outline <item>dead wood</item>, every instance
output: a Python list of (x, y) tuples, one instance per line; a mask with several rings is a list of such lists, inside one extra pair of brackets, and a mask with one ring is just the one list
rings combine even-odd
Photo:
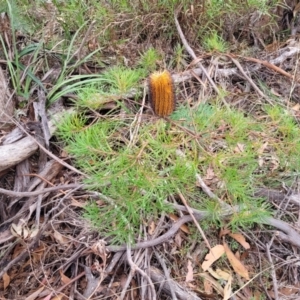
[(194, 300), (201, 300), (200, 296), (199, 298), (195, 293), (189, 291), (183, 287), (178, 283), (172, 279), (167, 280), (166, 282), (166, 278), (160, 270), (154, 267), (150, 267), (150, 277), (154, 283), (163, 285), (162, 286), (162, 290), (166, 293), (171, 296), (172, 295), (171, 290), (175, 293), (178, 299), (187, 300), (185, 299)]
[(77, 184), (69, 184), (65, 185), (60, 185), (48, 188), (46, 188), (40, 191), (24, 192), (17, 192), (0, 188), (0, 193), (13, 197), (28, 197), (35, 196), (46, 193), (55, 191), (60, 190), (72, 189), (78, 187), (83, 187), (83, 185)]
[[(44, 183), (46, 183), (50, 181), (57, 176), (62, 167), (61, 165), (54, 160), (50, 160), (46, 165), (43, 171), (39, 174), (38, 173), (38, 177), (33, 179), (30, 184), (28, 189), (31, 190), (36, 189), (36, 192), (40, 191), (44, 193), (43, 197), (47, 197), (47, 193), (43, 190), (45, 190)], [(19, 212), (13, 213), (11, 212), (12, 217), (4, 222), (3, 223), (2, 225), (6, 223), (15, 221), (15, 220), (19, 221), (19, 220), (29, 209), (30, 207), (30, 214), (26, 217), (29, 218), (36, 208), (37, 203), (36, 202), (36, 197), (33, 196), (28, 199), (24, 204), (22, 208), (17, 211)], [(9, 208), (11, 208), (14, 203), (18, 202), (20, 198), (16, 198), (11, 204), (10, 202)], [(41, 179), (43, 177), (44, 181)]]
[[(29, 135), (25, 136), (26, 135), (25, 131), (17, 127), (3, 139), (3, 145), (0, 146), (0, 172), (7, 169), (13, 167), (26, 159), (36, 152), (39, 148), (39, 144), (35, 138)], [(67, 110), (63, 109), (51, 116), (51, 120), (49, 121), (50, 135), (52, 136), (56, 128), (56, 122), (59, 122), (62, 116)]]
[(16, 165), (24, 160), (29, 157), (37, 151), (38, 147), (34, 140), (31, 136), (28, 136), (12, 144), (0, 146), (0, 171), (7, 169)]
[(295, 205), (300, 206), (300, 194), (292, 192), (291, 194), (287, 194), (281, 191), (272, 189), (260, 188), (261, 189), (257, 189), (254, 194), (257, 197), (261, 197), (265, 198), (270, 202), (274, 202), (279, 204), (283, 202), (283, 201), (288, 202)]
[[(48, 228), (51, 224), (51, 222), (49, 222), (50, 217), (53, 218), (55, 211), (57, 216), (61, 214), (62, 214), (67, 207), (66, 205), (63, 209), (60, 209), (60, 206), (64, 200), (71, 196), (78, 188), (78, 187), (70, 191), (61, 198), (58, 204), (51, 209), (45, 214), (44, 221), (40, 227), (37, 233), (34, 237), (32, 237), (29, 243), (25, 249), (17, 256), (6, 265), (4, 267), (0, 266), (0, 278), (12, 267), (17, 265), (20, 262), (30, 256), (33, 250), (38, 244), (42, 236), (42, 235)], [(22, 238), (17, 241), (21, 242)], [(84, 274), (82, 273), (81, 277)]]
[(12, 124), (11, 118), (13, 115), (14, 109), (14, 105), (12, 99), (12, 95), (11, 95), (8, 87), (8, 83), (4, 75), (2, 68), (0, 66), (0, 129), (7, 129), (11, 127), (12, 127), (13, 123)]

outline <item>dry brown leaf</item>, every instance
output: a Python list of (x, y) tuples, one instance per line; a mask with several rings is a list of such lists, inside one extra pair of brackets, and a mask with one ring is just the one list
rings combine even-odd
[(34, 238), (39, 232), (39, 228), (32, 228), (30, 232), (30, 238)]
[(258, 149), (257, 153), (260, 155), (263, 154), (266, 149), (268, 146), (268, 142), (266, 142)]
[(231, 275), (229, 272), (224, 271), (220, 269), (216, 269), (216, 273), (218, 274), (220, 280), (221, 279), (228, 281), (230, 279)]
[(299, 111), (300, 109), (300, 104), (298, 103), (292, 107), (292, 110), (297, 111)]
[(106, 242), (103, 240), (99, 240), (91, 246), (91, 249), (94, 253), (95, 254), (101, 257), (102, 261), (103, 261), (103, 265), (106, 266), (106, 262), (108, 255), (107, 251), (106, 250)]
[(64, 285), (67, 284), (69, 284), (71, 281), (71, 279), (65, 275), (64, 275), (62, 270), (60, 270), (60, 274), (61, 280)]
[(247, 241), (246, 243), (245, 237), (242, 234), (238, 233), (229, 233), (229, 236), (236, 240), (239, 243), (246, 249), (250, 249), (250, 245)]
[(44, 286), (41, 287), (36, 291), (31, 294), (31, 295), (24, 299), (25, 300), (35, 300), (44, 289)]
[[(278, 289), (278, 292), (282, 295), (290, 297), (293, 296), (297, 296), (295, 295), (299, 292), (300, 284), (300, 283), (298, 283), (294, 285), (289, 285), (288, 283), (284, 283), (286, 284), (286, 286)], [(269, 295), (273, 297), (274, 296), (274, 292), (272, 291), (268, 291)]]
[[(281, 95), (273, 88), (271, 88), (271, 92), (276, 96), (281, 97), (283, 96)], [(274, 51), (276, 51), (280, 46), (280, 44), (279, 46), (277, 41), (277, 43), (275, 42), (272, 44), (277, 46), (276, 47)]]
[(226, 243), (227, 242), (223, 242), (224, 249), (228, 259), (235, 272), (244, 278), (248, 280), (249, 280), (249, 275), (247, 270), (240, 260), (235, 256)]
[(193, 275), (193, 269), (191, 260), (188, 260), (187, 268), (188, 272), (187, 271), (185, 282), (190, 282), (194, 280)]
[(231, 274), (224, 288), (224, 295), (223, 300), (228, 300), (231, 296), (232, 292), (231, 285), (232, 281), (232, 277)]
[(226, 272), (220, 269), (216, 269), (216, 270), (215, 272), (212, 268), (208, 268), (207, 272), (208, 271), (215, 279), (221, 280), (220, 279), (228, 281), (228, 280), (231, 275), (229, 272)]
[(62, 244), (62, 245), (69, 242), (69, 239), (65, 237), (57, 231), (55, 230), (53, 235), (55, 239), (58, 243)]
[(255, 290), (254, 293), (254, 297), (253, 295), (254, 300), (258, 300), (262, 299), (263, 296), (260, 291)]
[(238, 142), (235, 148), (234, 147), (234, 152), (237, 153), (243, 153), (245, 149), (245, 144), (239, 143)]
[(23, 238), (25, 239), (29, 236), (29, 232), (27, 228), (25, 226), (23, 229)]
[(13, 259), (21, 254), (21, 252), (23, 252), (25, 248), (25, 246), (21, 244), (18, 244), (14, 249), (12, 259), (13, 257)]
[(71, 201), (70, 205), (73, 206), (82, 208), (86, 206), (86, 204), (78, 201), (76, 199), (72, 198), (71, 197)]
[(18, 237), (22, 236), (22, 225), (17, 225), (13, 223), (12, 223), (11, 227), (11, 231), (13, 235)]
[(208, 294), (212, 294), (213, 290), (212, 284), (211, 281), (207, 280), (207, 278), (204, 278), (204, 283), (203, 281), (204, 289), (205, 293)]
[(100, 207), (104, 206), (106, 202), (102, 200), (98, 200), (97, 199), (96, 204)]
[(202, 269), (205, 271), (207, 271), (209, 267), (225, 253), (225, 251), (223, 245), (217, 245), (213, 247), (210, 252), (206, 255), (205, 260), (202, 264)]
[(5, 272), (2, 277), (4, 284), (4, 290), (9, 286), (10, 282), (10, 276)]
[(153, 235), (153, 234), (155, 230), (156, 226), (154, 222), (155, 221), (151, 221), (149, 225), (148, 226), (148, 233), (149, 235)]
[(226, 228), (223, 228), (220, 230), (219, 237), (221, 237), (230, 233), (230, 230)]
[(223, 289), (220, 283), (212, 277), (207, 273), (200, 273), (199, 275), (204, 279), (210, 282), (215, 290), (220, 294), (223, 295)]
[(241, 260), (241, 255), (239, 251), (236, 251), (236, 253), (234, 253), (235, 257), (239, 260)]
[(53, 298), (50, 299), (52, 300), (62, 300), (65, 296), (65, 295), (61, 293), (57, 295)]
[(212, 180), (215, 176), (215, 174), (213, 168), (210, 166), (209, 166), (206, 171), (206, 173), (204, 179), (205, 180)]
[(32, 251), (32, 259), (34, 263), (38, 263), (38, 262), (42, 261), (46, 248), (45, 244), (42, 241), (39, 246)]
[[(183, 224), (180, 228), (182, 231), (188, 234), (190, 234), (190, 231), (187, 225), (185, 224)], [(178, 217), (174, 214), (170, 213), (169, 216), (170, 219), (175, 222), (180, 218)]]
[(216, 279), (218, 279), (218, 280), (222, 278), (217, 274), (218, 273), (211, 268), (208, 268), (207, 270), (210, 274), (211, 275)]
[(52, 298), (53, 292), (51, 293), (41, 300), (51, 300)]
[(179, 232), (181, 231), (177, 232), (174, 238), (175, 243), (180, 249), (183, 241), (183, 240), (181, 236), (181, 232)]

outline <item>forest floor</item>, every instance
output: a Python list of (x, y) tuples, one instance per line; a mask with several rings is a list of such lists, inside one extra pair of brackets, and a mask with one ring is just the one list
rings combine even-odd
[[(277, 299), (300, 299), (299, 251), (300, 247), (300, 195), (299, 190), (300, 154), (300, 4), (296, 1), (237, 1), (198, 1), (158, 1), (151, 3), (140, 1), (34, 1), (14, 0), (0, 4), (0, 30), (1, 34), (0, 65), (0, 299), (56, 299)], [(149, 77), (154, 71), (167, 69), (172, 75), (176, 106), (171, 115), (163, 117), (157, 117), (149, 100)]]

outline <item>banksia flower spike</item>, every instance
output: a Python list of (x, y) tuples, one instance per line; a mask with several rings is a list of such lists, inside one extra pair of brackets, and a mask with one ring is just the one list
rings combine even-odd
[(171, 75), (167, 70), (162, 72), (156, 72), (150, 75), (149, 80), (149, 93), (150, 103), (154, 113), (160, 117), (165, 117), (169, 115), (174, 111), (176, 102), (174, 88), (173, 80)]

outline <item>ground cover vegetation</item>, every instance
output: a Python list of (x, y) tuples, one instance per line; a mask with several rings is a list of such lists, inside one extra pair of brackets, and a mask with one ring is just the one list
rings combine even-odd
[[(0, 294), (3, 299), (287, 299), (297, 299), (299, 286), (298, 253), (300, 242), (298, 223), (299, 196), (298, 189), (300, 139), (299, 118), (299, 62), (300, 4), (296, 1), (219, 1), (188, 1), (164, 0), (151, 2), (122, 0), (110, 1), (46, 1), (6, 1), (0, 2), (0, 38), (1, 90), (10, 90), (2, 102), (0, 163)], [(173, 75), (177, 109), (168, 117), (162, 118), (154, 115), (149, 103), (147, 78), (153, 71), (168, 69)]]

